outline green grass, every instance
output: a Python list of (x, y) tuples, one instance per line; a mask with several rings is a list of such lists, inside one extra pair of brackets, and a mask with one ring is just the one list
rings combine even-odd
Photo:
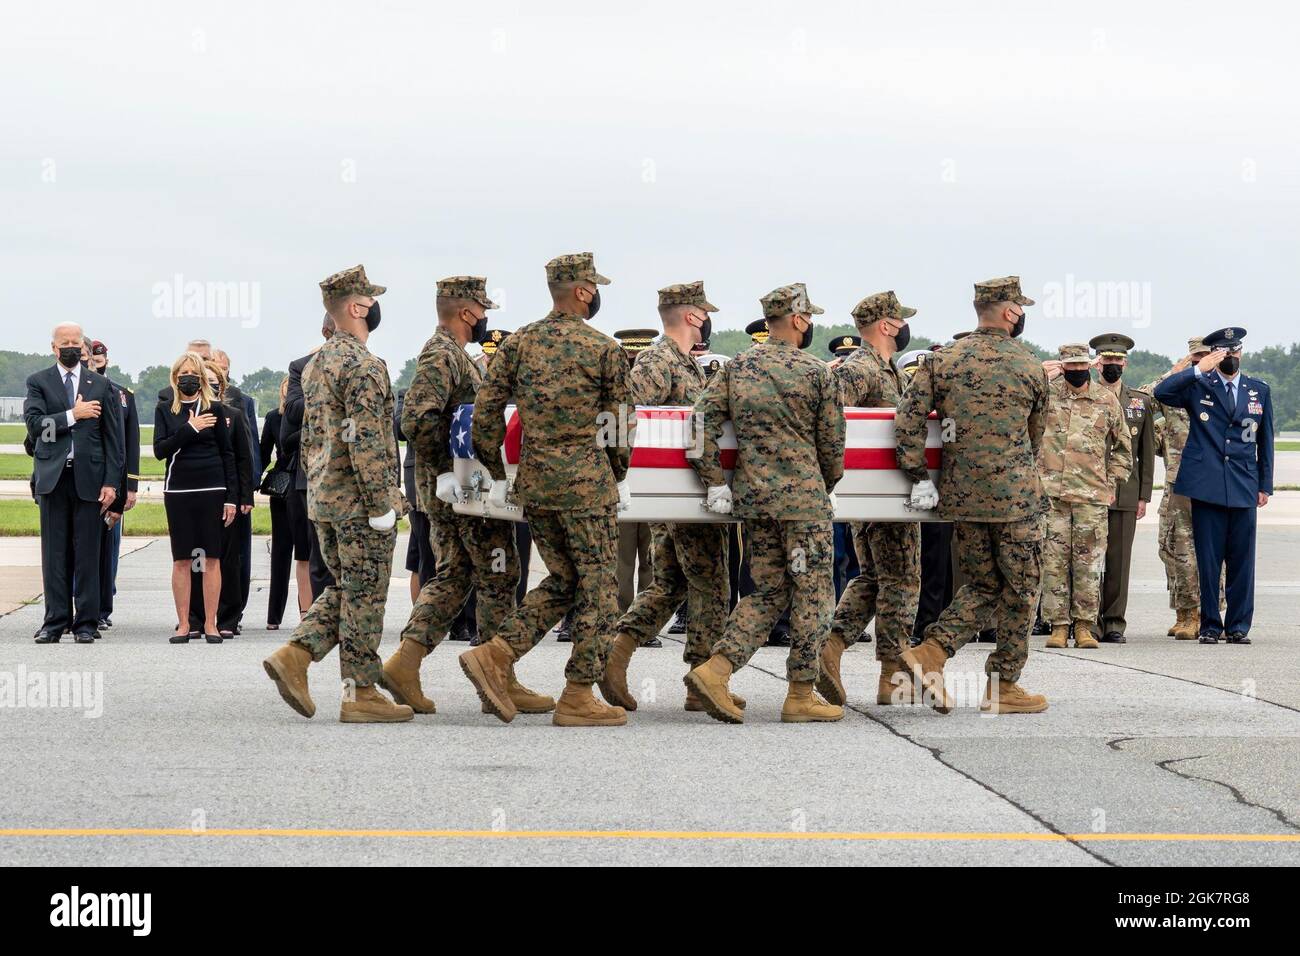
[[(0, 479), (7, 480), (18, 479), (25, 480), (31, 478), (32, 468), (32, 459), (24, 453), (0, 453)], [(147, 478), (162, 479), (164, 474), (164, 464), (150, 455), (142, 455), (140, 474)]]
[(1300, 451), (1300, 441), (1275, 441), (1274, 446), (1275, 453), (1283, 451), (1290, 452)]
[[(9, 423), (0, 425), (0, 444), (21, 444), (26, 433), (25, 426), (21, 424)], [(141, 443), (148, 444), (152, 442), (152, 424), (141, 425)]]

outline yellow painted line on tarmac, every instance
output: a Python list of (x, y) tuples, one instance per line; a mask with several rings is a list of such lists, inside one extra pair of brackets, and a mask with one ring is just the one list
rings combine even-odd
[(811, 832), (768, 831), (582, 830), (524, 830), (213, 828), (194, 830), (183, 828), (0, 828), (0, 837), (158, 837), (345, 838), (477, 840), (557, 839), (562, 840), (659, 840), (682, 841), (719, 840), (749, 841), (942, 842), (982, 841), (1047, 842), (1185, 842), (1284, 843), (1300, 842), (1300, 834), (1216, 833), (1091, 833), (1069, 834), (1017, 832), (875, 832), (841, 831)]

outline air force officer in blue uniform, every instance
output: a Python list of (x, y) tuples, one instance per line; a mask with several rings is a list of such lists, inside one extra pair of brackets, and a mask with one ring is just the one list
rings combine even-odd
[[(1201, 592), (1200, 643), (1213, 644), (1226, 637), (1228, 643), (1248, 644), (1254, 604), (1254, 574), (1257, 508), (1265, 506), (1273, 490), (1273, 415), (1268, 384), (1240, 373), (1241, 343), (1247, 331), (1233, 326), (1206, 335), (1204, 342), (1212, 350), (1200, 362), (1169, 377), (1155, 387), (1155, 398), (1162, 403), (1188, 411), (1191, 428), (1173, 491), (1191, 499), (1193, 530)], [(1219, 615), (1219, 578), (1226, 560), (1227, 621)]]

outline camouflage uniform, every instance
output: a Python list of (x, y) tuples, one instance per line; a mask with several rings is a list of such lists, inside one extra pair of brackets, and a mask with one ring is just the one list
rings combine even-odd
[[(321, 347), (303, 373), (304, 413), (300, 452), (306, 463), (308, 517), (314, 522), (324, 561), (335, 582), (321, 593), (295, 631), (292, 640), (308, 650), (317, 663), (338, 644), (342, 678), (361, 688), (377, 683), (382, 668), (378, 653), (397, 529), (371, 529), (367, 519), (395, 511), (399, 518), (407, 509), (400, 488), (400, 468), (392, 422), (394, 402), (387, 366), (353, 335), (340, 329)], [(369, 283), (361, 265), (324, 279), (320, 286), (326, 300), (342, 294), (380, 296), (386, 289)]]
[[(517, 657), (529, 651), (572, 608), (572, 651), (564, 673), (569, 681), (593, 685), (603, 674), (608, 638), (617, 617), (616, 592), (617, 484), (626, 478), (631, 438), (603, 440), (604, 423), (622, 421), (634, 411), (628, 390), (628, 363), (616, 341), (591, 327), (583, 316), (555, 311), (515, 332), (501, 344), (478, 393), (472, 431), (474, 451), (495, 482), (506, 480), (500, 450), (505, 434), (504, 407), (514, 400), (524, 431), (513, 496), (523, 508), (548, 575), (507, 618), (497, 632)], [(560, 256), (546, 265), (549, 282), (580, 280), (606, 285), (610, 281), (596, 272), (590, 253)]]
[[(436, 497), (436, 477), (453, 470), (449, 442), (458, 405), (473, 403), (482, 379), (479, 369), (449, 331), (439, 328), (423, 346), (411, 386), (405, 397), (401, 425), (415, 458), (416, 489), (420, 508), (428, 515), (430, 540), (436, 559), (435, 573), (421, 589), (402, 635), (432, 649), (442, 641), (472, 588), (477, 588), (476, 616), (480, 640), (489, 640), (514, 606), (514, 595), (520, 571), (512, 522), (456, 514), (450, 505)], [(486, 309), (497, 308), (486, 295), (484, 278), (459, 276), (439, 281), (437, 297), (478, 301)]]
[[(641, 647), (655, 637), (683, 600), (687, 600), (687, 630), (683, 659), (692, 667), (707, 660), (723, 629), (729, 603), (729, 580), (726, 559), (727, 525), (722, 523), (684, 523), (680, 524), (652, 524), (652, 583), (638, 594), (615, 628), (617, 633), (630, 635)], [(666, 336), (639, 354), (629, 376), (632, 400), (638, 405), (693, 406), (707, 384), (706, 372), (696, 360), (681, 351), (674, 340)], [(702, 282), (673, 285), (659, 291), (659, 306), (694, 305), (710, 313), (717, 310), (705, 298)]]
[[(1053, 625), (1095, 620), (1100, 607), (1099, 582), (1106, 551), (1108, 504), (1115, 485), (1126, 480), (1131, 468), (1131, 442), (1124, 414), (1113, 393), (1092, 381), (1083, 393), (1075, 392), (1062, 377), (1050, 383), (1046, 422), (1038, 460), (1043, 489), (1049, 500), (1047, 531), (1042, 553), (1042, 620)], [(1089, 361), (1087, 345), (1062, 345), (1059, 355), (1063, 361)]]
[[(858, 640), (871, 619), (876, 617), (876, 659), (896, 660), (910, 638), (917, 613), (920, 588), (920, 525), (912, 522), (874, 522), (852, 524), (854, 546), (861, 573), (850, 581), (841, 595), (830, 629), (849, 647)], [(892, 360), (886, 359), (870, 344), (865, 342), (833, 371), (839, 402), (843, 406), (896, 408), (907, 384)], [(881, 318), (909, 319), (916, 311), (900, 304), (892, 291), (870, 296), (858, 303), (852, 313), (860, 327)]]
[[(959, 568), (968, 579), (936, 622), (927, 627), (925, 637), (939, 643), (950, 657), (983, 629), (996, 626), (998, 644), (985, 663), (985, 671), (1007, 681), (1017, 681), (1028, 655), (1028, 636), (1039, 594), (1045, 503), (1036, 465), (1047, 402), (1047, 377), (1036, 355), (1003, 331), (983, 326), (921, 363), (902, 399), (896, 420), (898, 466), (915, 482), (929, 479), (925, 456), (928, 414), (937, 410), (945, 442), (939, 482), (938, 517), (953, 521)], [(976, 284), (976, 305), (1010, 301), (1025, 306), (1034, 303), (1020, 292), (1018, 276)]]
[[(739, 449), (733, 480), (733, 514), (744, 522), (755, 590), (740, 601), (728, 621), (724, 635), (713, 650), (739, 670), (764, 643), (787, 604), (792, 608), (787, 680), (809, 683), (817, 678), (821, 645), (828, 633), (834, 606), (832, 512), (829, 494), (843, 474), (845, 425), (834, 382), (826, 365), (803, 350), (771, 339), (739, 354), (716, 373), (695, 408), (703, 430), (703, 454), (691, 463), (707, 488), (725, 484), (718, 443), (725, 421), (732, 421)], [(774, 290), (761, 300), (766, 318), (823, 312), (809, 302), (802, 282)]]

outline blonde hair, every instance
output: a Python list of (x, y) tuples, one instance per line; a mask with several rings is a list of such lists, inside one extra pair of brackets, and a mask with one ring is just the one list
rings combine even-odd
[(214, 361), (205, 362), (205, 377), (207, 372), (211, 372), (216, 378), (218, 382), (218, 387), (214, 393), (214, 397), (221, 396), (224, 401), (224, 396), (229, 383), (229, 379), (222, 367)]
[(187, 364), (193, 364), (200, 381), (200, 388), (198, 394), (198, 413), (205, 412), (211, 405), (214, 397), (210, 387), (207, 382), (205, 362), (197, 352), (185, 351), (173, 362), (169, 375), (169, 379), (173, 392), (171, 410), (173, 414), (179, 414), (182, 401), (178, 383), (178, 379), (181, 368)]
[(284, 412), (284, 405), (287, 395), (287, 390), (289, 383), (288, 375), (282, 378), (279, 389), (280, 402), (279, 400), (278, 410), (282, 413)]

